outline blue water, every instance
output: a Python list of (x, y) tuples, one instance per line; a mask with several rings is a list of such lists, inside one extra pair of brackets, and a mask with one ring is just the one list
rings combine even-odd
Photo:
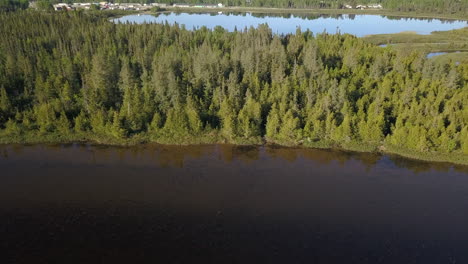
[(115, 22), (146, 23), (165, 23), (166, 21), (170, 24), (177, 23), (183, 25), (188, 29), (206, 27), (212, 29), (217, 26), (221, 26), (227, 30), (232, 31), (236, 29), (241, 30), (247, 27), (267, 23), (274, 33), (283, 34), (294, 33), (299, 26), (303, 30), (308, 29), (315, 33), (320, 33), (325, 31), (329, 33), (335, 33), (337, 32), (353, 34), (359, 37), (372, 34), (382, 34), (397, 33), (407, 31), (414, 32), (420, 34), (429, 34), (433, 31), (444, 31), (466, 27), (468, 26), (468, 21), (453, 21), (434, 19), (394, 18), (378, 15), (343, 15), (306, 17), (292, 14), (284, 15), (262, 15), (247, 13), (228, 14), (204, 13), (175, 13), (171, 12), (158, 15), (159, 16), (147, 15), (130, 15), (112, 20)]
[(427, 54), (427, 58), (431, 58), (437, 56), (445, 54), (447, 54), (447, 52), (435, 52)]
[(460, 51), (456, 51), (454, 52), (436, 52), (428, 53), (426, 57), (429, 58), (431, 58), (437, 56), (446, 54), (451, 53), (460, 53)]

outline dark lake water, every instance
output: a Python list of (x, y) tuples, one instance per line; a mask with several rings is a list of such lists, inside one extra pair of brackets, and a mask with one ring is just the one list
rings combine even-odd
[(334, 151), (263, 147), (244, 147), (224, 145), (180, 147), (170, 146), (141, 146), (129, 148), (101, 147), (85, 145), (35, 146), (0, 145), (0, 245), (2, 263), (262, 263), (468, 263), (468, 168), (414, 161), (397, 157)]
[(402, 18), (377, 15), (322, 15), (278, 14), (234, 13), (179, 13), (172, 12), (156, 15), (130, 15), (112, 20), (115, 22), (146, 23), (165, 23), (166, 21), (170, 24), (177, 23), (181, 25), (185, 25), (186, 29), (199, 28), (205, 26), (212, 29), (217, 26), (221, 26), (231, 31), (235, 29), (242, 30), (251, 26), (256, 27), (260, 24), (267, 23), (274, 33), (284, 34), (289, 33), (295, 33), (299, 26), (303, 31), (308, 29), (314, 33), (321, 33), (325, 31), (329, 33), (335, 33), (339, 31), (342, 33), (349, 33), (358, 36), (363, 36), (373, 34), (382, 34), (397, 33), (405, 31), (415, 32), (419, 34), (429, 34), (433, 31), (444, 31), (466, 27), (468, 26), (466, 21), (431, 19)]

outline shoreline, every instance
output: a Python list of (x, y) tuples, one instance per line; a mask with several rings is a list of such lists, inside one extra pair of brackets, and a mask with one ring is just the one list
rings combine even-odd
[[(445, 153), (442, 148), (423, 145), (407, 144), (412, 150), (399, 147), (400, 141), (395, 141), (393, 147), (388, 140), (381, 140), (384, 135), (382, 131), (377, 137), (367, 137), (369, 128), (365, 129), (364, 136), (355, 134), (356, 132), (351, 131), (348, 137), (334, 136), (330, 136), (329, 130), (328, 134), (315, 134), (311, 138), (305, 138), (307, 134), (286, 133), (280, 136), (277, 136), (279, 130), (270, 130), (277, 132), (271, 133), (277, 140), (264, 137), (267, 133), (263, 133), (267, 130), (265, 121), (268, 121), (267, 115), (261, 113), (261, 106), (258, 102), (258, 112), (255, 104), (252, 108), (260, 114), (249, 114), (259, 120), (256, 129), (259, 130), (252, 134), (249, 129), (244, 133), (238, 132), (234, 133), (229, 130), (223, 134), (223, 130), (219, 130), (221, 122), (218, 120), (212, 122), (213, 126), (209, 124), (205, 126), (201, 121), (208, 119), (196, 116), (196, 129), (190, 129), (191, 124), (186, 120), (182, 123), (178, 121), (166, 122), (157, 114), (158, 119), (153, 118), (154, 125), (149, 125), (150, 114), (146, 119), (146, 125), (142, 125), (137, 129), (121, 128), (123, 120), (126, 116), (119, 116), (121, 110), (114, 111), (111, 107), (111, 112), (107, 113), (99, 112), (100, 116), (92, 120), (85, 116), (81, 123), (95, 121), (96, 124), (80, 125), (75, 125), (73, 130), (69, 118), (65, 113), (65, 107), (60, 106), (62, 110), (60, 114), (60, 120), (57, 114), (60, 111), (51, 107), (52, 103), (46, 101), (36, 105), (44, 108), (35, 108), (33, 112), (23, 116), (21, 111), (25, 112), (27, 110), (20, 110), (11, 122), (5, 124), (5, 130), (0, 130), (0, 144), (33, 144), (46, 143), (57, 144), (79, 142), (83, 143), (92, 142), (98, 145), (131, 146), (147, 143), (154, 143), (170, 145), (230, 144), (241, 145), (257, 145), (273, 144), (289, 147), (330, 149), (377, 153), (390, 154), (395, 154), (404, 157), (432, 162), (447, 162), (455, 164), (468, 165), (468, 152), (459, 148), (450, 148), (450, 150), (459, 149), (455, 152)], [(445, 33), (437, 32), (438, 37), (451, 37), (453, 32), (459, 31), (448, 31)], [(84, 99), (84, 95), (75, 100), (77, 109), (84, 107), (80, 99)], [(371, 12), (375, 14), (381, 10), (352, 10), (363, 14)], [(424, 36), (424, 39), (430, 40), (435, 42), (437, 39), (434, 32), (430, 37)], [(163, 129), (162, 121), (171, 124), (168, 129)], [(100, 12), (101, 16), (116, 14), (111, 12)], [(379, 142), (366, 142), (370, 138), (378, 138)], [(440, 152), (425, 152), (424, 150), (429, 148), (435, 150), (440, 150)], [(7, 110), (11, 110), (10, 118), (13, 118), (13, 109), (9, 109), (11, 106), (7, 103)], [(297, 123), (291, 130), (295, 133), (296, 127), (302, 129), (302, 123), (300, 127)], [(199, 112), (195, 110), (196, 115), (203, 112), (208, 113), (208, 109), (203, 109)], [(408, 40), (412, 40), (407, 36), (413, 36), (413, 34), (405, 34), (404, 37)], [(234, 116), (238, 116), (238, 112), (233, 112), (227, 117)], [(283, 118), (274, 125), (280, 127)], [(360, 47), (367, 48), (368, 44), (361, 43)], [(39, 93), (44, 93), (44, 96), (50, 96), (45, 92), (38, 89)], [(116, 100), (114, 103), (120, 107), (120, 101)], [(273, 10), (270, 8), (255, 9), (258, 10)], [(339, 12), (347, 10), (329, 10), (328, 11)], [(96, 75), (102, 74), (100, 70), (96, 70)], [(88, 72), (84, 71), (83, 76), (88, 77)], [(248, 115), (246, 119), (250, 127), (250, 121)], [(108, 25), (103, 22), (102, 25), (104, 29)], [(193, 67), (194, 64), (187, 63), (188, 67)], [(180, 124), (184, 125), (183, 129), (178, 129)], [(307, 9), (296, 10), (304, 13)], [(354, 139), (361, 139), (365, 142), (359, 142)], [(220, 9), (213, 9), (209, 11), (215, 12)], [(133, 131), (139, 134), (132, 134), (128, 131)], [(244, 134), (246, 138), (237, 137)], [(331, 141), (330, 138), (335, 138), (337, 141)], [(18, 33), (19, 40), (23, 36)], [(333, 116), (331, 117), (329, 122), (333, 122)], [(324, 10), (314, 10), (323, 13)], [(40, 112), (36, 109), (46, 109)], [(51, 117), (50, 113), (54, 113), (56, 115)], [(324, 122), (324, 120), (316, 119), (320, 122)], [(189, 77), (180, 77), (188, 80)], [(5, 92), (7, 100), (9, 95)], [(212, 100), (212, 98), (207, 96), (208, 100)], [(113, 119), (111, 122), (111, 114), (113, 114)], [(23, 17), (18, 17), (19, 22)], [(35, 36), (34, 31), (30, 35)], [(223, 118), (219, 114), (217, 118)], [(390, 128), (391, 122), (387, 122)], [(135, 12), (129, 11), (130, 15)], [(244, 84), (249, 85), (250, 81)], [(385, 133), (386, 136), (392, 133)], [(466, 27), (463, 31), (468, 31)], [(146, 62), (142, 59), (141, 63)], [(95, 25), (91, 23), (86, 25)], [(77, 87), (77, 90), (83, 88)], [(346, 139), (344, 142), (340, 139)], [(86, 59), (83, 63), (85, 66)], [(169, 111), (164, 114), (168, 115)], [(360, 126), (357, 122), (355, 125)], [(129, 51), (129, 55), (133, 54)], [(407, 135), (406, 131), (403, 135)]]
[(198, 136), (188, 136), (181, 140), (176, 140), (169, 138), (160, 138), (152, 139), (147, 135), (140, 135), (132, 138), (124, 139), (119, 139), (111, 137), (104, 138), (89, 136), (70, 135), (62, 138), (58, 138), (53, 135), (48, 135), (40, 136), (36, 135), (32, 138), (4, 137), (0, 138), (0, 145), (16, 144), (21, 145), (52, 144), (89, 144), (97, 146), (118, 147), (128, 148), (141, 145), (150, 144), (154, 144), (170, 146), (186, 146), (209, 145), (261, 146), (276, 146), (288, 148), (319, 149), (337, 151), (347, 151), (359, 153), (369, 153), (385, 155), (393, 155), (412, 160), (433, 163), (445, 163), (454, 165), (468, 166), (468, 155), (459, 153), (424, 153), (417, 151), (404, 149), (384, 143), (377, 144), (358, 142), (341, 143), (320, 141), (307, 143), (301, 142), (285, 142), (268, 140), (264, 138), (246, 139), (239, 139), (229, 140), (218, 135), (214, 136), (209, 134)]
[(418, 13), (395, 11), (384, 9), (366, 9), (362, 10), (356, 9), (314, 9), (292, 8), (282, 8), (260, 7), (224, 7), (210, 8), (188, 7), (174, 7), (166, 7), (162, 10), (158, 12), (146, 11), (138, 12), (142, 14), (159, 14), (171, 12), (193, 12), (207, 13), (228, 12), (234, 12), (267, 13), (277, 13), (300, 14), (327, 14), (334, 15), (332, 14), (353, 15), (376, 15), (391, 16), (405, 18), (439, 19), (454, 20), (468, 21), (468, 17), (460, 14), (448, 14), (426, 13)]

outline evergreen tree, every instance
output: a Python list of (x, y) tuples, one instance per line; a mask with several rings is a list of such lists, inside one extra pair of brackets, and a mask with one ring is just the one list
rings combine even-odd
[(57, 121), (56, 128), (58, 132), (59, 132), (61, 136), (68, 136), (70, 132), (70, 128), (71, 126), (70, 122), (67, 117), (64, 111), (62, 111)]
[[(74, 138), (86, 140), (116, 140), (124, 142), (133, 139), (172, 143), (198, 142), (200, 138), (234, 143), (259, 142), (262, 138), (282, 144), (294, 144), (358, 146), (387, 147), (407, 153), (448, 153), (463, 160), (467, 154), (468, 100), (468, 67), (466, 62), (454, 63), (427, 59), (422, 52), (411, 49), (384, 49), (347, 34), (315, 34), (298, 30), (295, 34), (276, 35), (265, 25), (243, 31), (229, 32), (220, 28), (214, 29), (187, 30), (175, 25), (154, 24), (141, 26), (110, 23), (103, 13), (55, 12), (53, 16), (46, 12), (8, 12), (0, 12), (0, 136), (5, 142), (22, 139), (29, 141)], [(396, 0), (390, 0), (385, 3), (394, 8), (418, 8), (425, 10), (448, 8), (454, 12), (464, 12), (458, 2), (423, 7), (426, 0), (415, 0), (409, 4)], [(344, 2), (312, 0), (308, 2), (293, 2), (293, 7), (308, 6), (333, 7)], [(263, 1), (266, 6), (284, 3)], [(462, 36), (467, 32), (460, 30), (453, 33)]]
[(281, 124), (281, 120), (279, 114), (276, 104), (274, 104), (271, 109), (269, 114), (267, 118), (266, 129), (266, 137), (270, 139), (275, 139), (278, 137)]
[(299, 118), (294, 116), (293, 112), (290, 110), (288, 110), (282, 119), (282, 124), (280, 128), (279, 133), (280, 138), (289, 142), (297, 142), (297, 140), (301, 138), (301, 134), (300, 123)]
[(261, 126), (262, 122), (261, 115), (261, 107), (259, 103), (250, 96), (249, 92), (247, 96), (246, 102), (243, 107), (240, 111), (238, 117), (240, 134), (245, 138), (257, 137), (261, 135)]
[(79, 115), (75, 117), (74, 122), (74, 128), (75, 132), (80, 133), (84, 132), (89, 130), (89, 125), (90, 127), (89, 121), (83, 111), (81, 111)]
[(224, 99), (220, 107), (219, 114), (221, 121), (222, 125), (221, 128), (221, 132), (223, 136), (229, 139), (234, 139), (237, 135), (236, 129), (237, 125), (237, 114), (233, 111), (233, 107), (232, 106), (227, 99)]

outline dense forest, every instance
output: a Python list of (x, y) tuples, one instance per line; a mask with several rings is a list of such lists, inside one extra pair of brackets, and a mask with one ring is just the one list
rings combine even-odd
[(454, 157), (459, 161), (468, 161), (468, 64), (435, 63), (420, 52), (378, 47), (348, 34), (314, 34), (308, 31), (282, 36), (273, 34), (266, 25), (232, 32), (220, 28), (189, 31), (177, 25), (143, 24), (113, 24), (100, 12), (42, 12), (21, 11), (0, 14), (0, 142), (24, 142), (89, 140), (107, 143), (151, 142), (172, 143), (228, 142), (244, 144), (269, 142), (282, 144), (371, 150), (378, 149), (406, 153), (432, 153)]
[(14, 11), (20, 9), (24, 9), (28, 8), (29, 4), (29, 1), (27, 0), (0, 0), (0, 12), (5, 12)]

